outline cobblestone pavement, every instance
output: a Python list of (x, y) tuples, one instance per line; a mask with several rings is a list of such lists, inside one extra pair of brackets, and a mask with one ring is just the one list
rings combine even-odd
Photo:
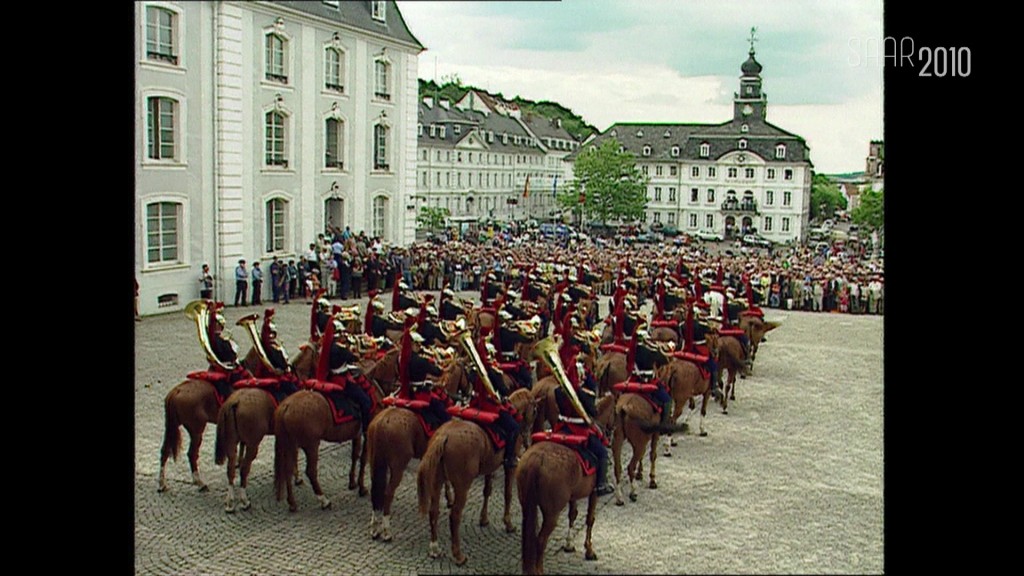
[[(760, 349), (753, 376), (737, 382), (736, 399), (725, 416), (717, 405), (708, 408), (707, 437), (683, 436), (671, 458), (658, 457), (658, 490), (648, 489), (646, 479), (638, 485), (639, 501), (617, 508), (611, 495), (600, 500), (593, 537), (598, 561), (583, 560), (583, 530), (576, 536), (577, 553), (563, 553), (557, 544), (566, 534), (567, 518), (563, 515), (548, 547), (544, 563), (547, 573), (879, 573), (883, 571), (883, 318), (770, 310), (767, 317), (783, 321)], [(370, 502), (346, 488), (351, 445), (321, 444), (320, 480), (334, 507), (321, 511), (307, 481), (297, 489), (298, 512), (292, 513), (272, 495), (273, 437), (265, 438), (249, 479), (250, 510), (227, 515), (222, 508), (227, 484), (225, 467), (213, 463), (214, 426), (206, 427), (199, 468), (211, 491), (202, 493), (192, 484), (186, 456), (187, 433), (179, 460), (168, 464), (169, 493), (157, 493), (164, 396), (190, 371), (206, 367), (193, 323), (180, 313), (146, 318), (136, 325), (135, 436), (135, 568), (137, 574), (427, 574), (519, 573), (520, 537), (503, 531), (500, 472), (490, 504), (490, 527), (477, 526), (484, 481), (476, 480), (463, 518), (462, 543), (470, 562), (459, 568), (451, 562), (447, 518), (440, 520), (444, 560), (428, 558), (428, 521), (416, 513), (415, 472), (418, 460), (409, 465), (396, 497), (392, 522), (395, 538), (390, 544), (369, 539)], [(289, 354), (308, 337), (309, 307), (300, 301), (278, 306), (275, 321)], [(264, 307), (226, 308), (226, 317), (243, 352), (251, 347), (247, 334), (233, 322)], [(513, 520), (518, 527), (522, 515), (513, 494)]]

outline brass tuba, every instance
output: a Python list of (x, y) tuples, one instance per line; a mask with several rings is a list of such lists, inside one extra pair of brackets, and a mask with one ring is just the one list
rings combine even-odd
[(236, 325), (243, 326), (253, 341), (253, 346), (260, 360), (266, 368), (276, 375), (280, 375), (283, 373), (273, 365), (264, 349), (260, 335), (255, 325), (259, 317), (257, 313), (253, 313), (243, 317), (236, 322)]
[(569, 380), (558, 353), (558, 345), (552, 337), (543, 339), (534, 345), (533, 352), (534, 356), (547, 365), (563, 390), (569, 398), (575, 410), (588, 426), (592, 422), (582, 405), (572, 384)]
[(209, 362), (217, 365), (228, 371), (232, 371), (235, 367), (224, 363), (219, 359), (213, 351), (207, 330), (209, 323), (209, 315), (208, 300), (202, 299), (192, 301), (184, 308), (184, 314), (196, 323), (198, 336), (201, 345), (206, 355)]
[(469, 330), (463, 330), (454, 337), (466, 353), (470, 360), (470, 367), (478, 376), (483, 384), (485, 390), (495, 400), (500, 401), (500, 396), (494, 388), (489, 378), (485, 365), (474, 344)]

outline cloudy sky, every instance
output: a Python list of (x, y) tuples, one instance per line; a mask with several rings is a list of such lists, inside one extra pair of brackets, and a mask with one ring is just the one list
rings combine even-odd
[(466, 83), (511, 97), (555, 101), (568, 107), (602, 131), (615, 122), (722, 122), (731, 118), (733, 93), (738, 90), (741, 63), (748, 57), (750, 27), (757, 26), (756, 58), (763, 66), (763, 88), (768, 98), (768, 121), (807, 139), (816, 171), (834, 173), (863, 170), (870, 140), (883, 138), (883, 89), (881, 60), (866, 57), (877, 52), (883, 35), (881, 0), (564, 0), (509, 2), (398, 1), (398, 5), (411, 31), (426, 48), (419, 60), (419, 78), (440, 80), (455, 73)]

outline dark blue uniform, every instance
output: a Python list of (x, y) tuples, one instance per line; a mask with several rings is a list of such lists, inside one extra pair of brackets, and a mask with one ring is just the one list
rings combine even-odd
[(502, 324), (499, 328), (500, 351), (500, 362), (518, 362), (518, 366), (513, 375), (520, 387), (528, 389), (532, 389), (533, 380), (529, 365), (518, 357), (515, 352), (515, 347), (516, 343), (527, 343), (532, 340)]
[(360, 411), (361, 425), (365, 432), (370, 422), (373, 402), (363, 387), (366, 383), (357, 381), (354, 375), (345, 373), (342, 369), (347, 365), (354, 365), (358, 362), (358, 358), (352, 351), (336, 342), (331, 345), (330, 360), (330, 369), (332, 377), (341, 379), (345, 383), (343, 395), (358, 406)]
[[(414, 350), (410, 357), (408, 367), (410, 386), (413, 397), (419, 399), (427, 399), (430, 405), (429, 410), (422, 413), (424, 417), (432, 428), (436, 428), (451, 418), (447, 411), (447, 405), (433, 389), (433, 385), (426, 380), (428, 375), (440, 376), (443, 371), (438, 366)], [(429, 398), (424, 398), (424, 393), (429, 394)]]

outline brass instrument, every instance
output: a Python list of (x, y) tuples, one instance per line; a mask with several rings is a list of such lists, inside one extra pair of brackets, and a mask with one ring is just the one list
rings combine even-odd
[(548, 337), (534, 345), (533, 354), (549, 368), (563, 390), (569, 398), (571, 403), (578, 414), (588, 426), (593, 424), (581, 403), (572, 384), (569, 380), (558, 354), (558, 345), (552, 337)]
[(522, 320), (509, 322), (514, 330), (523, 336), (531, 340), (535, 339), (539, 333), (540, 325), (540, 321), (539, 317), (535, 316), (528, 320)]
[(360, 311), (358, 303), (350, 306), (340, 306), (340, 311), (334, 317), (344, 322), (356, 321), (360, 321)]
[(263, 365), (275, 375), (281, 375), (282, 371), (273, 366), (263, 346), (260, 335), (255, 325), (259, 317), (257, 313), (253, 313), (243, 317), (236, 322), (236, 325), (245, 327), (252, 340), (254, 348)]
[(462, 347), (470, 359), (470, 368), (476, 372), (486, 391), (494, 400), (500, 401), (500, 396), (494, 388), (488, 375), (485, 365), (476, 348), (472, 340), (472, 337), (469, 330), (464, 330), (454, 337)]
[[(213, 351), (207, 331), (209, 320), (208, 300), (202, 299), (192, 301), (185, 306), (184, 314), (196, 323), (198, 336), (201, 345), (206, 355), (209, 362), (217, 365), (228, 371), (234, 370), (235, 366), (224, 364), (216, 355)], [(230, 339), (228, 334), (226, 338)]]
[(465, 316), (459, 316), (456, 320), (442, 321), (438, 325), (440, 331), (446, 340), (450, 341), (454, 338), (461, 332), (467, 330), (468, 326)]

